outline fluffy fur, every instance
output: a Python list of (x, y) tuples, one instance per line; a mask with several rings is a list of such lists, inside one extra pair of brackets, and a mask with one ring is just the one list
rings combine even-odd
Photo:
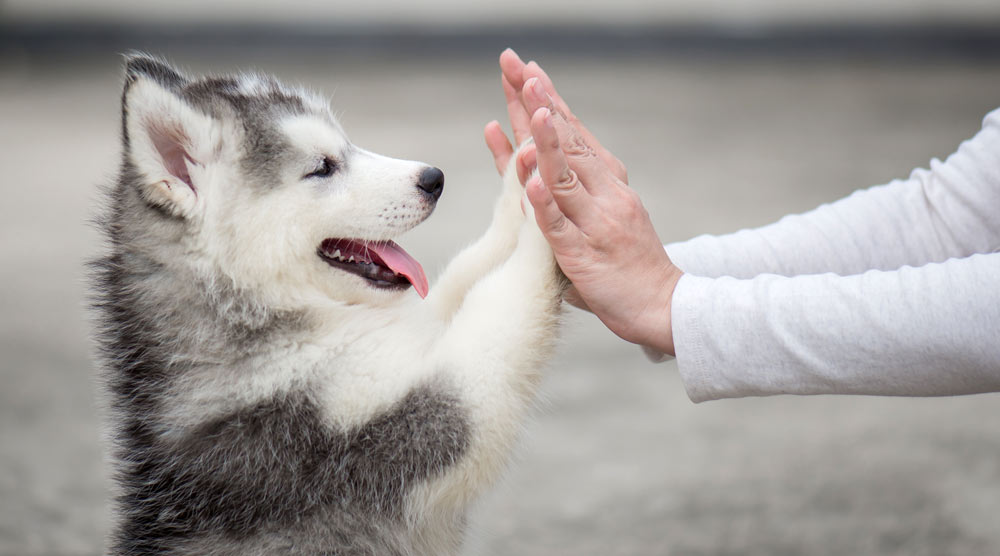
[(122, 164), (103, 222), (110, 250), (95, 266), (99, 337), (111, 410), (118, 492), (111, 555), (180, 555), (447, 555), (460, 551), (469, 503), (499, 477), (535, 396), (541, 367), (553, 344), (564, 280), (530, 214), (521, 212), (522, 190), (513, 172), (508, 172), (487, 233), (455, 258), (424, 301), (397, 284), (378, 283), (328, 263), (317, 251), (328, 237), (385, 242), (428, 218), (441, 191), (430, 194), (420, 184), (428, 166), (369, 153), (351, 144), (323, 100), (260, 75), (189, 79), (158, 59), (136, 54), (127, 59), (123, 97)]

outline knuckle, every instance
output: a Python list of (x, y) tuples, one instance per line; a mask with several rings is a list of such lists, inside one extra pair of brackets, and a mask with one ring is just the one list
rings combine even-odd
[(565, 145), (564, 150), (568, 156), (579, 159), (584, 159), (596, 157), (596, 151), (578, 134), (572, 134), (569, 138)]
[(577, 173), (570, 168), (566, 168), (559, 176), (553, 186), (563, 191), (569, 191), (575, 189), (579, 184)]
[(620, 194), (618, 202), (618, 211), (624, 216), (625, 220), (630, 221), (634, 218), (642, 215), (644, 208), (638, 195), (634, 190), (624, 187), (619, 190)]

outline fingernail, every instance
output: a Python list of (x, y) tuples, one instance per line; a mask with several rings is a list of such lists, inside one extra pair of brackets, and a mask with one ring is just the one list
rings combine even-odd
[(531, 86), (532, 92), (539, 98), (544, 100), (547, 96), (543, 86), (537, 78), (532, 78), (534, 81)]
[(544, 122), (547, 127), (552, 128), (554, 127), (553, 118), (552, 112), (550, 110), (546, 110), (546, 113), (544, 117)]

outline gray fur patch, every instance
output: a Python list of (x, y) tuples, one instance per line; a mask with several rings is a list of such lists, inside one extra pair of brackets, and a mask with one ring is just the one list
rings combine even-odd
[[(120, 474), (125, 491), (118, 501), (124, 518), (117, 537), (117, 553), (161, 554), (180, 544), (197, 543), (199, 538), (224, 538), (240, 545), (251, 538), (282, 538), (291, 543), (322, 544), (325, 554), (350, 554), (355, 547), (381, 545), (391, 550), (393, 537), (384, 531), (400, 528), (404, 500), (410, 486), (440, 473), (462, 455), (468, 442), (467, 419), (456, 398), (437, 385), (417, 388), (377, 418), (351, 431), (337, 432), (324, 425), (317, 406), (305, 392), (294, 392), (209, 422), (184, 439), (170, 444), (154, 440), (134, 444)], [(302, 524), (311, 524), (303, 539)], [(322, 525), (311, 518), (323, 516)]]
[(282, 134), (272, 126), (284, 116), (310, 113), (302, 98), (288, 91), (274, 79), (266, 77), (256, 77), (255, 90), (251, 92), (245, 91), (237, 77), (211, 77), (192, 82), (183, 88), (181, 97), (194, 106), (217, 118), (232, 116), (243, 125), (244, 144), (242, 165), (248, 184), (260, 184), (266, 187), (278, 182), (282, 164), (290, 147)]
[[(128, 148), (129, 139), (124, 123), (128, 108), (125, 99), (130, 86), (141, 77), (149, 78), (175, 94), (194, 108), (217, 120), (230, 119), (240, 122), (244, 128), (243, 171), (248, 185), (272, 186), (278, 181), (284, 156), (290, 148), (283, 136), (273, 125), (281, 116), (307, 114), (328, 118), (326, 111), (317, 112), (316, 103), (305, 100), (295, 91), (288, 89), (270, 76), (222, 76), (190, 80), (161, 60), (141, 53), (133, 53), (126, 58), (126, 82), (123, 94), (123, 143)], [(248, 90), (242, 85), (244, 79), (253, 82), (253, 90)]]
[[(206, 421), (182, 437), (163, 435), (163, 403), (176, 387), (178, 378), (193, 369), (223, 366), (238, 370), (239, 361), (251, 354), (265, 352), (311, 326), (305, 315), (273, 310), (223, 276), (209, 277), (170, 267), (150, 255), (148, 245), (157, 245), (157, 253), (185, 256), (178, 246), (186, 230), (183, 220), (145, 202), (138, 192), (141, 179), (129, 159), (129, 140), (123, 124), (124, 159), (117, 185), (109, 190), (102, 226), (110, 247), (108, 255), (92, 264), (99, 342), (109, 397), (120, 495), (112, 551), (115, 555), (196, 554), (203, 555), (324, 554), (406, 554), (409, 539), (403, 514), (405, 499), (413, 486), (441, 474), (467, 451), (471, 433), (466, 410), (444, 382), (431, 382), (418, 387), (366, 423), (350, 430), (335, 430), (324, 422), (318, 403), (305, 388), (275, 394), (263, 402)], [(151, 78), (205, 114), (242, 122), (254, 163), (246, 165), (265, 183), (285, 148), (265, 110), (296, 113), (314, 106), (270, 80), (254, 80), (251, 92), (235, 78), (215, 78), (191, 81), (155, 58), (136, 56), (127, 61), (125, 92), (139, 77)], [(123, 118), (129, 109), (123, 100)]]

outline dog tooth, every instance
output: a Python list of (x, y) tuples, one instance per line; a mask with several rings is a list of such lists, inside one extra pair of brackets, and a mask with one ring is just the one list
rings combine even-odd
[(335, 258), (341, 258), (341, 251), (342, 250), (338, 249), (331, 255)]
[(355, 258), (352, 254), (348, 260), (348, 262), (354, 262), (355, 260)]

